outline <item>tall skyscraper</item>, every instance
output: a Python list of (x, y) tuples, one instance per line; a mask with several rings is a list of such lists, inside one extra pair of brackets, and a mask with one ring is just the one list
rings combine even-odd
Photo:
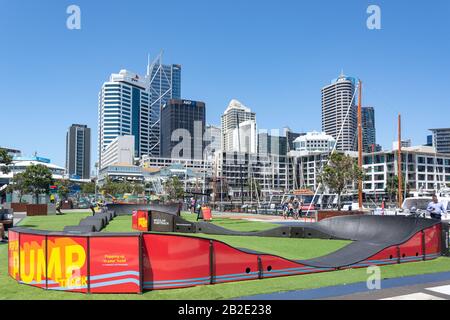
[(151, 116), (149, 83), (146, 78), (142, 77), (135, 73), (126, 70), (122, 70), (117, 74), (112, 74), (109, 81), (104, 83), (99, 94), (99, 136), (99, 157), (100, 169), (102, 166), (102, 155), (108, 145), (119, 136), (126, 135), (133, 135), (135, 138), (135, 156), (138, 157), (145, 154), (149, 154), (153, 145), (152, 135), (150, 131)]
[(431, 129), (429, 130), (433, 133), (432, 144), (436, 149), (436, 152), (450, 154), (450, 128), (439, 128), (437, 129)]
[(256, 114), (246, 107), (240, 102), (234, 99), (230, 101), (230, 102), (227, 108), (221, 118), (222, 134), (222, 147), (223, 151), (228, 152), (236, 151), (233, 145), (233, 134), (235, 130), (239, 124), (245, 121), (252, 120), (256, 121)]
[(199, 159), (203, 159), (204, 141), (205, 127), (206, 111), (204, 102), (176, 99), (170, 99), (163, 107), (161, 111), (161, 157), (166, 158)]
[(376, 137), (375, 116), (375, 112), (373, 107), (362, 107), (362, 121), (363, 143), (363, 151), (368, 153), (372, 152), (374, 147), (376, 148)]
[[(333, 136), (337, 140), (337, 150), (346, 151), (353, 151), (357, 149), (357, 109), (356, 104), (357, 98), (353, 98), (356, 87), (356, 78), (348, 77), (342, 73), (336, 80), (333, 80), (331, 84), (322, 88), (322, 131), (329, 135)], [(341, 128), (343, 128), (342, 133), (338, 139)], [(348, 112), (349, 106), (351, 110)], [(347, 112), (348, 116), (346, 120)]]
[(77, 176), (83, 179), (90, 179), (90, 163), (91, 159), (90, 154), (90, 149), (91, 129), (84, 125), (77, 124), (73, 124), (68, 130), (66, 137), (66, 170), (69, 175), (73, 176)]
[(162, 53), (160, 53), (153, 62), (148, 64), (146, 78), (151, 99), (150, 106), (149, 124), (150, 144), (149, 155), (155, 157), (159, 157), (161, 152), (160, 137), (161, 124), (160, 119), (160, 113), (163, 106), (167, 104), (170, 99), (181, 99), (181, 66), (177, 64), (165, 65), (162, 62)]

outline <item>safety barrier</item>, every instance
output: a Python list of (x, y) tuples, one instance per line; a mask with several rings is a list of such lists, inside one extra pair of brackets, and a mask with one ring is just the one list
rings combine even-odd
[[(19, 228), (9, 230), (8, 265), (9, 275), (20, 283), (51, 290), (87, 293), (140, 293), (146, 290), (178, 288), (220, 283), (331, 271), (344, 268), (359, 268), (371, 265), (385, 265), (434, 259), (443, 254), (444, 238), (442, 224), (437, 224), (418, 232), (404, 243), (388, 247), (366, 259), (350, 265), (337, 268), (310, 264), (306, 261), (294, 261), (274, 255), (253, 252), (235, 248), (220, 241), (182, 235), (143, 233), (100, 233), (72, 234), (61, 232), (51, 232)], [(448, 240), (448, 229), (446, 235)]]

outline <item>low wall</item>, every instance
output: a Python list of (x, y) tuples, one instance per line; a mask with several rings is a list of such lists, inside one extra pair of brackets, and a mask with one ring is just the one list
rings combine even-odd
[(11, 203), (10, 206), (12, 210), (13, 208), (14, 212), (26, 212), (27, 210), (26, 205), (27, 207), (27, 203)]
[(47, 215), (48, 213), (48, 209), (47, 204), (27, 204), (26, 206), (26, 210), (27, 216), (40, 216)]
[(329, 218), (340, 216), (359, 215), (365, 214), (365, 212), (361, 211), (347, 211), (327, 210), (319, 210), (317, 213), (317, 221), (320, 221)]

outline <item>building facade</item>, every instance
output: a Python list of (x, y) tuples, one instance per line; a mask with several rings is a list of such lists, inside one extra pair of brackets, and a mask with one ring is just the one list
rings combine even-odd
[(273, 135), (266, 132), (259, 132), (258, 135), (258, 154), (271, 154), (282, 155), (286, 156), (288, 152), (288, 137), (284, 136)]
[(148, 154), (154, 157), (159, 157), (161, 152), (160, 138), (161, 134), (161, 117), (160, 113), (163, 106), (167, 104), (170, 99), (181, 99), (181, 66), (177, 64), (166, 65), (162, 63), (162, 54), (161, 52), (152, 63), (148, 65), (146, 78), (148, 82), (148, 89), (150, 93), (150, 109), (149, 124), (150, 146)]
[(102, 159), (102, 167), (99, 169), (109, 166), (113, 164), (117, 164), (134, 165), (135, 149), (135, 140), (134, 136), (130, 135), (126, 135), (124, 136), (120, 136), (114, 139), (106, 148), (103, 152)]
[[(356, 79), (341, 74), (338, 79), (334, 80), (331, 84), (322, 88), (322, 131), (329, 135), (333, 136), (337, 141), (337, 150), (344, 151), (352, 151), (357, 150), (357, 114), (356, 99), (354, 98), (356, 87)], [(342, 134), (338, 136), (342, 129)]]
[(20, 157), (21, 155), (21, 151), (17, 149), (14, 149), (6, 147), (1, 147), (0, 145), (0, 150), (5, 150), (8, 155), (12, 157)]
[(198, 101), (175, 99), (170, 99), (163, 107), (161, 111), (161, 154), (163, 158), (170, 158), (201, 159), (204, 157), (203, 153), (205, 144), (204, 141), (205, 132), (206, 110), (205, 103)]
[(240, 102), (234, 99), (230, 101), (230, 102), (227, 108), (221, 118), (222, 138), (222, 150), (232, 152), (235, 148), (233, 142), (233, 135), (235, 130), (241, 122), (252, 120), (256, 121), (256, 114), (246, 107)]
[(150, 153), (155, 142), (152, 140), (151, 125), (150, 92), (148, 89), (148, 81), (144, 78), (135, 73), (130, 72), (126, 70), (122, 70), (117, 74), (112, 74), (109, 81), (104, 83), (99, 94), (99, 121), (98, 126), (99, 130), (98, 141), (99, 151), (98, 149), (100, 169), (102, 166), (102, 155), (110, 143), (119, 136), (126, 135), (133, 135), (135, 140), (135, 144), (134, 148), (136, 157)]
[(294, 145), (295, 151), (308, 152), (314, 153), (321, 152), (331, 152), (334, 148), (336, 144), (336, 139), (331, 136), (323, 132), (319, 133), (320, 132), (309, 132), (305, 135), (299, 137), (294, 141)]
[(376, 149), (376, 138), (375, 115), (375, 111), (373, 107), (362, 107), (362, 122), (363, 144), (363, 151), (369, 153)]
[(73, 124), (68, 130), (66, 134), (66, 171), (69, 176), (76, 176), (82, 179), (90, 179), (91, 146), (91, 129), (85, 125)]
[(450, 154), (450, 128), (442, 128), (440, 129), (430, 129), (431, 132), (432, 130), (432, 143), (438, 153), (441, 153)]

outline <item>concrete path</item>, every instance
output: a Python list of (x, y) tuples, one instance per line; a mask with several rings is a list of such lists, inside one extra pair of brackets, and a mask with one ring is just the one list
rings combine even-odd
[(313, 300), (317, 299), (322, 300), (355, 300), (402, 299), (408, 300), (425, 299), (441, 299), (450, 300), (450, 272), (445, 272), (441, 273), (437, 273), (397, 278), (381, 280), (381, 290), (371, 290), (367, 288), (366, 282), (357, 283), (346, 285), (333, 286), (314, 289), (303, 290), (283, 292), (242, 297), (237, 300)]

